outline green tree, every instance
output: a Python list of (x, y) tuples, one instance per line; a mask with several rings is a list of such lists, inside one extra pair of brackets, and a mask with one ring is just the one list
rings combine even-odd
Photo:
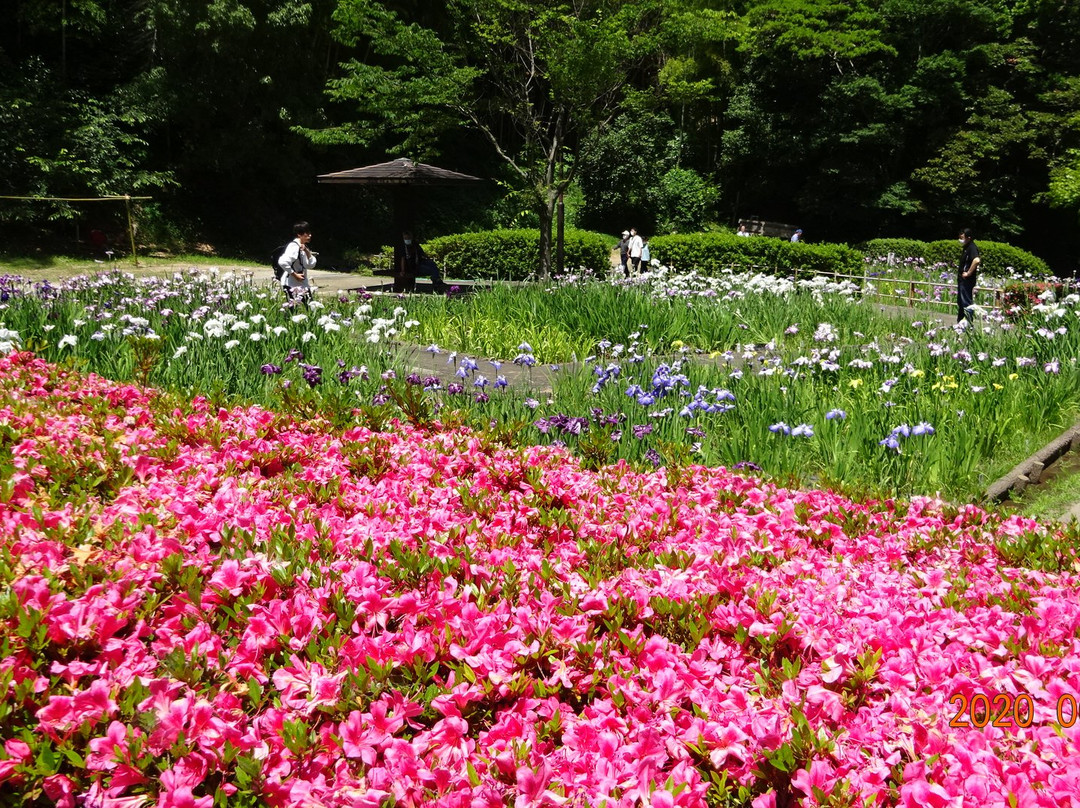
[[(293, 220), (310, 217), (327, 194), (312, 181), (320, 171), (317, 150), (294, 127), (323, 125), (331, 118), (320, 94), (334, 64), (349, 54), (329, 35), (337, 0), (148, 0), (140, 13), (139, 59), (159, 73), (158, 90), (169, 109), (168, 129), (156, 142), (159, 156), (174, 168), (180, 186), (170, 199), (171, 207), (198, 221), (200, 229), (211, 240), (225, 239), (248, 244), (272, 244)], [(320, 217), (320, 237), (332, 229), (325, 217)], [(344, 214), (333, 230), (343, 230), (348, 226)]]
[(652, 226), (656, 219), (656, 201), (652, 194), (664, 173), (678, 162), (678, 140), (674, 123), (662, 110), (634, 112), (628, 109), (608, 126), (594, 133), (579, 166), (578, 177), (588, 204), (585, 222), (589, 225), (615, 234), (632, 224), (644, 230)]
[[(154, 162), (152, 141), (164, 125), (168, 111), (155, 89), (153, 72), (132, 67), (128, 60), (112, 51), (110, 36), (122, 37), (132, 31), (135, 2), (96, 3), (90, 0), (68, 3), (18, 2), (14, 18), (15, 34), (0, 42), (0, 170), (10, 195), (53, 197), (94, 197), (102, 195), (147, 193), (174, 185), (172, 170)], [(74, 219), (81, 210), (69, 205), (4, 205), (0, 210), (2, 220), (37, 227), (50, 220)]]
[(1080, 150), (1071, 150), (1061, 159), (1056, 167), (1051, 172), (1049, 191), (1051, 202), (1056, 206), (1070, 209), (1076, 211), (1080, 216)]
[(974, 221), (994, 232), (1015, 235), (1023, 230), (1017, 207), (1022, 186), (1002, 171), (1005, 166), (1022, 165), (1026, 156), (1033, 153), (1039, 157), (1030, 115), (1006, 90), (992, 86), (974, 102), (972, 112), (966, 121), (925, 165), (913, 172), (913, 178), (924, 186), (935, 209), (950, 222)]
[(658, 231), (664, 233), (690, 232), (701, 229), (704, 222), (709, 220), (708, 214), (716, 202), (717, 192), (714, 186), (694, 170), (685, 168), (672, 168), (661, 178), (655, 193), (659, 203), (660, 215), (657, 222)]
[(861, 158), (852, 166), (849, 160), (875, 151), (875, 141), (891, 139), (872, 104), (880, 89), (873, 76), (881, 63), (895, 56), (895, 50), (885, 39), (882, 22), (871, 0), (843, 3), (826, 0), (772, 0), (749, 5), (743, 16), (736, 87), (727, 100), (721, 164), (723, 171), (721, 186), (737, 207), (772, 218), (803, 218), (805, 212), (814, 212), (823, 223), (851, 211), (851, 179), (858, 176), (862, 182), (876, 182), (878, 155), (866, 158), (867, 172)]
[(622, 110), (626, 86), (641, 75), (648, 59), (656, 50), (655, 30), (663, 7), (659, 0), (626, 3), (615, 0), (556, 0), (540, 3), (517, 0), (451, 0), (424, 22), (408, 4), (398, 12), (376, 0), (341, 0), (336, 14), (338, 38), (346, 45), (367, 48), (369, 56), (345, 63), (343, 76), (328, 83), (331, 98), (352, 104), (357, 117), (347, 125), (306, 130), (317, 143), (383, 143), (421, 159), (436, 153), (441, 135), (463, 125), (480, 133), (530, 194), (540, 219), (539, 273), (546, 278), (551, 272), (551, 230), (557, 200), (570, 186), (592, 135), (611, 124)]
[[(93, 196), (105, 193), (153, 194), (161, 219), (200, 220), (213, 237), (265, 242), (314, 201), (315, 148), (292, 127), (325, 123), (331, 114), (318, 102), (330, 68), (346, 55), (329, 34), (335, 0), (34, 0), (21, 0), (16, 6), (14, 34), (0, 40), (0, 171), (14, 193), (53, 196)], [(44, 218), (85, 216), (85, 209), (3, 205), (0, 213), (5, 219), (40, 224)]]

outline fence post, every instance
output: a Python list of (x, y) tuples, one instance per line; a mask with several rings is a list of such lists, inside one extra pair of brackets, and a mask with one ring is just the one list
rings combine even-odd
[(130, 241), (131, 251), (133, 263), (137, 268), (138, 260), (131, 209), (131, 199), (130, 195), (124, 195), (127, 217), (128, 233)]

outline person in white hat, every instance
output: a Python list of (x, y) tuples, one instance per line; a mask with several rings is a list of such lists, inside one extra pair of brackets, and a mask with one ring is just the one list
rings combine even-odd
[(629, 277), (629, 264), (628, 266), (630, 234), (629, 231), (625, 230), (622, 232), (618, 247), (620, 255), (620, 260), (619, 269), (623, 272), (625, 277)]
[(644, 243), (642, 237), (637, 233), (636, 228), (630, 228), (629, 252), (630, 260), (632, 267), (632, 272), (635, 276), (639, 273)]

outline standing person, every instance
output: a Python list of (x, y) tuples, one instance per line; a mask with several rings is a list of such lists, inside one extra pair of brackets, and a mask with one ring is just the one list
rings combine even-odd
[(973, 229), (966, 228), (959, 233), (959, 242), (963, 247), (959, 264), (958, 283), (958, 323), (971, 316), (969, 310), (974, 304), (974, 291), (976, 283), (978, 268), (981, 262), (979, 250), (974, 240)]
[(632, 267), (632, 274), (637, 275), (639, 271), (641, 262), (642, 251), (644, 244), (642, 237), (637, 233), (636, 228), (630, 228), (630, 238), (628, 247), (630, 260)]
[(312, 295), (308, 270), (316, 265), (317, 255), (308, 246), (312, 235), (308, 222), (300, 221), (293, 226), (294, 238), (285, 248), (277, 263), (282, 270), (281, 283), (287, 297), (300, 300), (307, 304)]
[(415, 280), (418, 275), (425, 275), (430, 277), (434, 291), (442, 292), (445, 288), (438, 265), (426, 255), (419, 241), (411, 230), (403, 230), (394, 250), (394, 292), (415, 292)]
[(796, 229), (790, 239), (790, 243), (797, 243), (802, 241), (803, 229)]
[(625, 277), (629, 277), (629, 245), (630, 235), (629, 231), (624, 230), (618, 243), (618, 247), (620, 255), (620, 262), (619, 269), (623, 272)]

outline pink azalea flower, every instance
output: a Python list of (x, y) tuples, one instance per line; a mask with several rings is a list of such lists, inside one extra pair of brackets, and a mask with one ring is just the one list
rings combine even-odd
[(834, 788), (835, 778), (833, 767), (823, 760), (812, 760), (809, 770), (803, 768), (798, 770), (791, 780), (792, 784), (808, 797), (812, 797), (816, 788), (827, 796), (831, 794)]
[(45, 777), (42, 782), (42, 787), (46, 795), (53, 800), (57, 808), (75, 808), (75, 785), (69, 777), (61, 774), (53, 774)]
[(922, 778), (903, 784), (900, 789), (901, 804), (906, 808), (944, 808), (952, 805), (953, 801), (947, 792), (939, 785), (929, 783)]
[(0, 782), (10, 779), (14, 776), (16, 767), (29, 762), (31, 755), (31, 748), (26, 742), (16, 739), (9, 739), (4, 744), (6, 759), (0, 760)]
[(516, 772), (518, 795), (515, 801), (515, 808), (538, 808), (545, 805), (562, 805), (568, 802), (565, 798), (553, 792), (547, 788), (551, 775), (549, 765), (545, 762), (536, 770), (521, 766)]
[(116, 702), (111, 698), (108, 685), (102, 681), (95, 681), (87, 690), (78, 692), (73, 696), (51, 696), (47, 705), (36, 712), (43, 729), (51, 733), (62, 733), (77, 727), (86, 721), (94, 722), (113, 714), (117, 708)]

